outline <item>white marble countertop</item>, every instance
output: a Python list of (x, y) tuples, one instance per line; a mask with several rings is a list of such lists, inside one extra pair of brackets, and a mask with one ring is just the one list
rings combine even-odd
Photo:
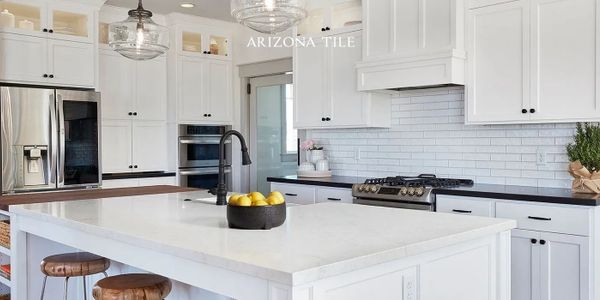
[(333, 203), (288, 207), (287, 221), (283, 226), (267, 231), (249, 231), (228, 229), (226, 217), (226, 207), (220, 207), (199, 201), (183, 201), (190, 198), (207, 198), (205, 193), (197, 192), (48, 203), (11, 206), (11, 212), (97, 235), (149, 248), (206, 264), (286, 284), (298, 285), (418, 254), (512, 229), (517, 225), (514, 221), (408, 210)]

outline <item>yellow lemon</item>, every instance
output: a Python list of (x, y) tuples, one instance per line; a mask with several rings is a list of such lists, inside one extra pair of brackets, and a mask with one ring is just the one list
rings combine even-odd
[(270, 197), (274, 196), (279, 198), (283, 200), (285, 200), (284, 196), (279, 192), (278, 191), (274, 191), (270, 193), (269, 196)]
[(241, 195), (237, 194), (233, 194), (235, 195), (230, 196), (229, 200), (229, 204), (234, 206), (238, 205), (238, 201), (240, 197), (241, 199)]
[(257, 201), (252, 203), (253, 206), (265, 206), (270, 205), (264, 200), (259, 200)]
[(272, 195), (267, 198), (267, 203), (270, 205), (278, 205), (284, 203), (284, 200), (279, 197)]
[(240, 206), (251, 206), (252, 204), (252, 202), (250, 198), (246, 196), (241, 196), (237, 201), (237, 205)]
[(253, 201), (251, 202), (256, 202), (260, 200), (265, 201), (263, 200), (267, 200), (266, 199), (262, 193), (258, 192), (253, 192), (248, 195), (248, 197)]

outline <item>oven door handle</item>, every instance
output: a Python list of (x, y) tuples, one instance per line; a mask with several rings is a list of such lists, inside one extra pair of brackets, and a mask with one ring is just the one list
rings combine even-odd
[[(221, 142), (219, 138), (180, 138), (179, 141), (180, 144), (200, 144), (213, 145), (217, 145)], [(226, 140), (225, 143), (227, 144), (231, 143), (231, 140)]]
[[(205, 168), (207, 169), (197, 170), (183, 170), (179, 171), (179, 175), (182, 176), (204, 175), (218, 174), (219, 173), (218, 168)], [(225, 169), (225, 173), (229, 173), (232, 171), (229, 169)]]

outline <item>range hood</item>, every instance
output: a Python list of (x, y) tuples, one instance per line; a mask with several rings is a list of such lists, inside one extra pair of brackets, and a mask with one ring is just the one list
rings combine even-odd
[[(356, 65), (357, 75), (357, 86), (359, 91), (400, 90), (447, 86), (460, 86), (465, 84), (466, 53), (465, 48), (464, 0), (439, 0), (433, 1), (419, 0), (408, 3), (404, 0), (363, 0), (363, 41), (363, 60)], [(385, 15), (381, 12), (393, 12)]]

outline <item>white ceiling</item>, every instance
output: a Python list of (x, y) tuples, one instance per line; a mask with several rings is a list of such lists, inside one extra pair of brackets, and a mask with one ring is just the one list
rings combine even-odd
[[(234, 21), (230, 14), (230, 0), (143, 0), (144, 8), (155, 13), (166, 14), (173, 12), (177, 12), (204, 17), (229, 21)], [(106, 4), (120, 7), (133, 8), (137, 7), (138, 0), (108, 0)], [(181, 8), (180, 3), (192, 3), (196, 5), (194, 8)]]

